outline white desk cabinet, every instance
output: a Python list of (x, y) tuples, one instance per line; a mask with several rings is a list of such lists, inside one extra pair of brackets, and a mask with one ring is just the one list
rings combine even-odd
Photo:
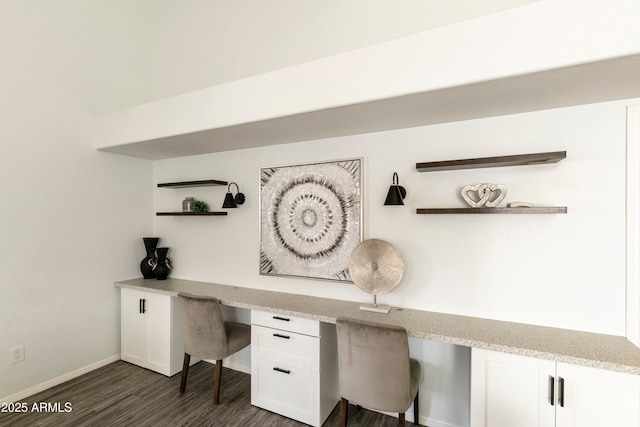
[(336, 405), (339, 400), (336, 337), (335, 325), (316, 321), (254, 310), (252, 314), (251, 379), (251, 401), (253, 405), (266, 409), (314, 426), (321, 426)]
[(630, 427), (640, 427), (640, 376), (509, 354), (473, 348), (472, 353), (471, 396), (471, 427), (599, 427), (605, 426)]
[(145, 368), (158, 372), (167, 376), (171, 376), (182, 370), (182, 363), (184, 354), (180, 319), (176, 304), (176, 299), (168, 295), (122, 288), (121, 293), (121, 359)]

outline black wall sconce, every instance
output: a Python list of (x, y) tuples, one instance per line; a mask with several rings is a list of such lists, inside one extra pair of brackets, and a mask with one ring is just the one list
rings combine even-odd
[(403, 200), (406, 196), (406, 189), (399, 185), (398, 173), (394, 172), (393, 177), (392, 184), (390, 187), (384, 203), (384, 205), (404, 205)]
[[(234, 182), (228, 183), (228, 192), (226, 193), (222, 208), (236, 208), (241, 205), (245, 202), (245, 198), (244, 194), (239, 192), (239, 186)], [(235, 198), (232, 194), (230, 189), (232, 184), (236, 186), (236, 192)]]

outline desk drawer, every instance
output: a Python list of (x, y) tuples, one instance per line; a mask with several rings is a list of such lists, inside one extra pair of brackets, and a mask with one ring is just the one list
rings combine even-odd
[(311, 336), (254, 325), (252, 327), (252, 357), (271, 361), (275, 363), (282, 363), (299, 368), (308, 370), (312, 372), (318, 372), (319, 344), (319, 339)]
[(260, 359), (252, 359), (252, 379), (251, 404), (312, 425), (319, 425), (317, 418), (319, 399), (319, 375), (306, 370), (297, 368), (283, 364), (274, 364), (273, 362)]
[(315, 320), (305, 319), (291, 316), (252, 310), (251, 317), (251, 324), (272, 328), (318, 337), (320, 336), (320, 329), (319, 322)]

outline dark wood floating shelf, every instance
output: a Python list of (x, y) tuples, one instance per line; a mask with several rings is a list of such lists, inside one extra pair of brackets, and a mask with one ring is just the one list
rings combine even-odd
[(505, 207), (498, 207), (494, 208), (418, 208), (416, 211), (417, 214), (563, 214), (567, 213), (567, 207), (519, 207), (515, 208)]
[(194, 181), (175, 182), (167, 183), (161, 183), (157, 184), (157, 187), (162, 188), (185, 188), (196, 187), (217, 186), (221, 186), (228, 185), (228, 181), (214, 180), (198, 180)]
[(566, 158), (566, 151), (557, 151), (555, 152), (548, 152), (528, 154), (514, 155), (491, 157), (429, 162), (416, 163), (416, 169), (420, 172), (440, 171), (466, 169), (514, 166), (544, 164), (556, 163), (565, 158)]
[(156, 215), (159, 216), (226, 216), (228, 213), (224, 211), (212, 211), (210, 212), (157, 212)]

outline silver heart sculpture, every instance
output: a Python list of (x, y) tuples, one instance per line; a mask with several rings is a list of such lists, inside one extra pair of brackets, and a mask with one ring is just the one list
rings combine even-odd
[(499, 205), (503, 201), (506, 196), (507, 192), (506, 186), (499, 184), (485, 184), (487, 188), (490, 192), (490, 196), (485, 205), (487, 207), (495, 207)]
[(483, 184), (468, 185), (462, 188), (461, 193), (462, 196), (465, 201), (470, 207), (475, 208), (486, 206), (487, 207), (496, 207), (503, 201), (507, 194), (507, 190), (505, 186), (500, 184), (493, 184), (485, 183)]
[(469, 206), (473, 208), (480, 207), (484, 206), (491, 196), (491, 192), (487, 190), (486, 184), (476, 184), (474, 185), (468, 185), (462, 188), (461, 193), (462, 197)]

